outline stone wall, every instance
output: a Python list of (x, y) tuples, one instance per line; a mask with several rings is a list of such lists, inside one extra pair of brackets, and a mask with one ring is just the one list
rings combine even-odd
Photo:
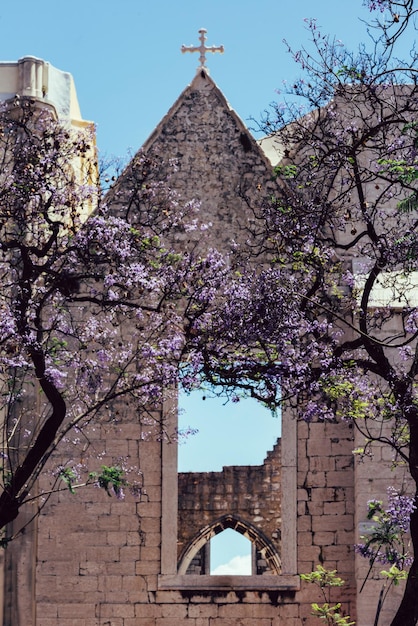
[[(196, 200), (200, 207), (198, 217), (200, 223), (211, 227), (188, 232), (187, 237), (180, 237), (181, 244), (190, 248), (196, 244), (200, 253), (209, 247), (213, 247), (225, 253), (230, 251), (236, 242), (245, 242), (251, 237), (255, 219), (254, 212), (275, 189), (271, 165), (245, 126), (228, 104), (225, 98), (207, 74), (203, 72), (197, 74), (191, 86), (186, 89), (143, 146), (144, 151), (161, 162), (160, 176), (164, 176), (185, 201)], [(168, 166), (166, 155), (170, 157), (175, 166)]]
[[(80, 460), (95, 469), (102, 463), (112, 464), (121, 459), (141, 468), (146, 491), (139, 500), (129, 496), (121, 501), (92, 486), (73, 495), (67, 491), (52, 497), (42, 509), (35, 532), (7, 549), (6, 589), (14, 588), (15, 605), (8, 599), (4, 604), (15, 608), (2, 626), (314, 626), (319, 622), (311, 616), (311, 602), (321, 602), (319, 590), (300, 581), (297, 574), (311, 572), (318, 563), (335, 570), (347, 581), (344, 587), (333, 591), (330, 601), (341, 601), (346, 612), (362, 626), (370, 626), (370, 610), (376, 600), (376, 588), (366, 588), (359, 599), (355, 575), (365, 575), (352, 546), (358, 539), (357, 526), (365, 518), (367, 498), (379, 496), (390, 473), (391, 460), (382, 456), (377, 463), (354, 464), (352, 452), (357, 444), (355, 434), (346, 423), (295, 423), (293, 416), (286, 416), (281, 443), (261, 468), (228, 468), (214, 478), (209, 475), (200, 483), (194, 474), (180, 478), (180, 536), (177, 532), (178, 516), (176, 445), (154, 436), (145, 441), (137, 413), (127, 404), (116, 421), (97, 423), (89, 435), (90, 446), (86, 458), (77, 447)], [(208, 76), (199, 74), (178, 100), (145, 145), (145, 151), (178, 162), (170, 182), (186, 200), (199, 199), (201, 221), (213, 224), (209, 230), (197, 230), (182, 238), (179, 245), (201, 246), (197, 252), (214, 245), (228, 252), (237, 238), (244, 242), (252, 231), (253, 209), (271, 189), (271, 169), (264, 155)], [(223, 516), (225, 512), (256, 527), (277, 549), (284, 563), (281, 574), (244, 577), (180, 575), (177, 569), (178, 555), (202, 527)], [(74, 449), (61, 449), (62, 459), (74, 458)], [(129, 167), (117, 185), (120, 190), (127, 181)], [(389, 617), (384, 617), (380, 626), (388, 626)], [(227, 491), (229, 505), (222, 510)], [(275, 534), (280, 526), (282, 541)], [(176, 415), (172, 406), (168, 416)], [(162, 165), (161, 176), (168, 174)]]
[[(179, 492), (178, 507), (179, 517), (178, 540), (178, 557), (180, 561), (185, 551), (190, 545), (199, 531), (220, 521), (219, 527), (214, 529), (214, 532), (231, 527), (249, 538), (250, 528), (254, 524), (280, 555), (281, 519), (281, 474), (280, 439), (272, 449), (268, 454), (262, 466), (227, 466), (220, 472), (197, 472), (179, 473)], [(257, 564), (258, 574), (269, 569), (267, 564)]]
[[(120, 501), (93, 487), (74, 496), (66, 493), (51, 501), (40, 518), (38, 540), (36, 547), (36, 618), (21, 620), (25, 626), (285, 626), (315, 626), (316, 620), (310, 616), (310, 602), (321, 600), (314, 587), (303, 585), (301, 591), (267, 587), (258, 589), (228, 587), (227, 577), (219, 577), (219, 589), (196, 585), (195, 589), (165, 589), (161, 582), (162, 448), (171, 444), (154, 441), (141, 441), (140, 430), (135, 423), (95, 429), (94, 447), (98, 450), (107, 450), (102, 462), (111, 462), (123, 456), (138, 462), (144, 475), (146, 492), (140, 501), (129, 496)], [(339, 424), (298, 424), (298, 463), (297, 504), (298, 572), (309, 572), (319, 563), (340, 573), (348, 584), (334, 593), (334, 599), (343, 600), (346, 611), (355, 616), (354, 561), (352, 547), (354, 542), (352, 432), (347, 426)], [(279, 494), (280, 490), (275, 489), (280, 446), (267, 456), (267, 469), (253, 467), (251, 471), (255, 482), (253, 493), (263, 507), (269, 509), (270, 493)], [(231, 484), (233, 472), (238, 477), (248, 476), (248, 468), (227, 468), (225, 485)], [(209, 484), (204, 482), (194, 488), (205, 491)], [(213, 497), (224, 489), (218, 484)], [(273, 483), (273, 491), (269, 490), (269, 474)], [(190, 504), (195, 496), (189, 491)], [(236, 505), (245, 498), (235, 498)], [(179, 519), (186, 519), (184, 509)], [(265, 522), (267, 535), (270, 522)]]

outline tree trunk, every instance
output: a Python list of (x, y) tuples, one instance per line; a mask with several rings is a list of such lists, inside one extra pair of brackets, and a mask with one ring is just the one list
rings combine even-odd
[(414, 559), (409, 572), (403, 597), (397, 612), (390, 626), (416, 626), (418, 619), (418, 421), (416, 413), (409, 422), (410, 426), (409, 467), (411, 475), (415, 482), (416, 489), (415, 496), (415, 509), (411, 515), (410, 522), (410, 531), (413, 548)]
[(53, 411), (42, 427), (35, 441), (20, 466), (15, 469), (9, 484), (0, 496), (0, 530), (16, 519), (27, 494), (26, 485), (34, 475), (36, 471), (39, 467), (43, 467), (46, 461), (48, 449), (53, 445), (56, 434), (66, 415), (66, 405), (62, 396), (53, 385), (44, 379), (42, 387), (46, 393), (47, 397), (50, 401)]
[(17, 517), (19, 513), (19, 505), (15, 498), (11, 497), (8, 491), (4, 490), (0, 497), (0, 529), (4, 529), (8, 524), (14, 521)]
[(404, 594), (402, 601), (394, 618), (390, 626), (416, 626), (418, 619), (418, 561), (415, 559), (410, 569)]

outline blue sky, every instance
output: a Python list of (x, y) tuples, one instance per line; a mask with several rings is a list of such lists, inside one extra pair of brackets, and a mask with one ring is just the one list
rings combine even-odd
[(334, 34), (348, 44), (357, 44), (362, 38), (363, 29), (357, 17), (370, 15), (360, 0), (296, 0), (292, 2), (277, 0), (120, 0), (76, 0), (66, 3), (55, 0), (21, 0), (17, 2), (3, 2), (0, 11), (0, 26), (2, 35), (1, 60), (15, 60), (26, 55), (38, 56), (73, 74), (83, 116), (96, 122), (98, 127), (98, 145), (102, 154), (124, 156), (128, 149), (137, 150), (184, 88), (193, 78), (198, 62), (198, 54), (180, 54), (181, 45), (198, 44), (198, 28), (205, 27), (208, 31), (207, 45), (225, 45), (225, 54), (210, 54), (208, 65), (212, 76), (242, 119), (259, 118), (261, 113), (276, 97), (275, 89), (280, 87), (283, 79), (292, 79), (298, 71), (283, 45), (283, 37), (296, 47), (308, 39), (303, 18), (316, 17), (323, 30)]
[(184, 393), (180, 395), (180, 409), (179, 422), (180, 428), (190, 427), (199, 431), (187, 437), (179, 446), (179, 471), (220, 471), (224, 465), (261, 465), (265, 459), (267, 451), (271, 450), (281, 433), (281, 417), (275, 417), (254, 399), (248, 398), (235, 403), (221, 397), (212, 397), (204, 391), (197, 390), (188, 396)]

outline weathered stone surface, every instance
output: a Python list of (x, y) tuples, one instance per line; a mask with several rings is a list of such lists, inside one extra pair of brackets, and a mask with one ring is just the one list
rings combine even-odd
[[(255, 526), (281, 554), (288, 548), (279, 537), (285, 526), (297, 543), (297, 573), (311, 572), (318, 563), (338, 571), (347, 582), (335, 598), (360, 626), (370, 626), (372, 599), (378, 596), (373, 584), (358, 595), (355, 581), (365, 575), (366, 563), (361, 563), (351, 548), (358, 539), (357, 524), (364, 519), (366, 500), (381, 495), (389, 482), (391, 459), (385, 453), (379, 465), (353, 463), (352, 450), (359, 444), (356, 433), (345, 424), (297, 424), (295, 437), (286, 434), (260, 467), (229, 467), (218, 473), (179, 475), (179, 523), (178, 546), (174, 545), (174, 562), (163, 563), (166, 534), (176, 536), (177, 514), (177, 485), (173, 455), (167, 468), (164, 442), (153, 440), (143, 441), (136, 415), (124, 405), (118, 427), (103, 424), (90, 433), (95, 450), (105, 455), (100, 462), (115, 462), (121, 455), (142, 470), (148, 495), (138, 503), (128, 498), (120, 503), (95, 488), (50, 499), (33, 530), (5, 552), (5, 626), (302, 626), (314, 626), (310, 603), (320, 599), (314, 587), (302, 584), (301, 589), (280, 583), (278, 575), (276, 588), (222, 588), (199, 586), (199, 576), (195, 588), (163, 588), (161, 581), (166, 574), (176, 575), (175, 562), (199, 530), (228, 513)], [(177, 160), (177, 171), (172, 173), (170, 182), (186, 200), (199, 199), (201, 221), (213, 223), (205, 232), (204, 245), (229, 250), (235, 239), (248, 236), (252, 217), (250, 206), (256, 206), (271, 189), (271, 168), (264, 155), (210, 78), (204, 72), (186, 89), (144, 146), (149, 153)], [(183, 237), (180, 246), (201, 244), (201, 230)], [(165, 493), (164, 472), (171, 474), (173, 493)], [(291, 501), (297, 512), (290, 519), (285, 502)], [(381, 626), (389, 624), (389, 601)], [(19, 603), (11, 603), (15, 590), (19, 591)], [(168, 173), (163, 162), (160, 175)], [(286, 486), (283, 480), (285, 467), (287, 472)]]
[(221, 472), (179, 473), (179, 505), (178, 554), (179, 558), (197, 534), (203, 527), (213, 524), (226, 513), (245, 523), (254, 524), (269, 540), (280, 554), (281, 518), (281, 460), (279, 439), (272, 451), (268, 454), (262, 466), (225, 466)]

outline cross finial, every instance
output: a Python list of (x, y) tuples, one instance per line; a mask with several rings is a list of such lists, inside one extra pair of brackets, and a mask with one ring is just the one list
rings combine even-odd
[(208, 47), (205, 45), (206, 37), (206, 29), (202, 28), (199, 31), (200, 35), (199, 39), (202, 45), (198, 46), (188, 46), (182, 45), (181, 50), (182, 53), (189, 51), (190, 52), (200, 52), (199, 62), (200, 60), (200, 66), (198, 67), (198, 71), (203, 68), (207, 70), (205, 66), (206, 62), (206, 52), (217, 52), (224, 53), (224, 46), (212, 46)]

